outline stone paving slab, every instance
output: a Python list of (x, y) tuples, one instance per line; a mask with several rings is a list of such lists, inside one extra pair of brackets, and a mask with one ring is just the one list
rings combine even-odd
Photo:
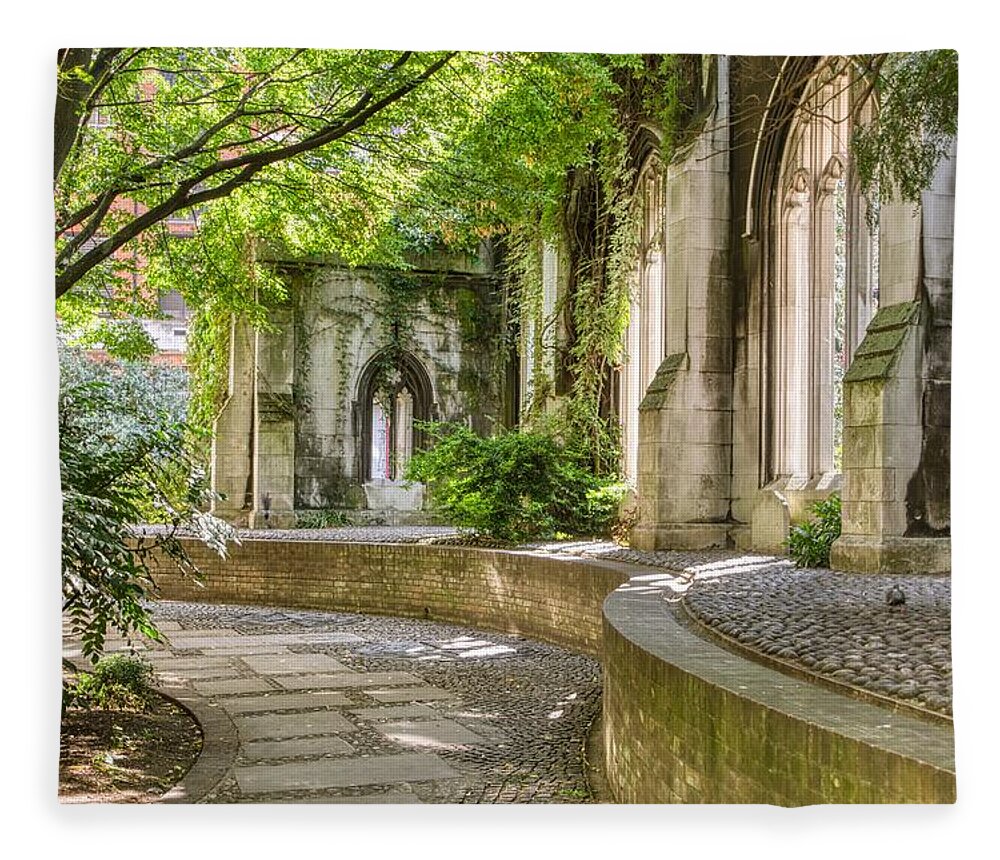
[(236, 716), (236, 724), (241, 738), (248, 740), (289, 738), (313, 735), (332, 734), (357, 731), (357, 727), (338, 712), (325, 710), (296, 714), (275, 714), (260, 716)]
[(272, 675), (318, 673), (352, 673), (349, 667), (326, 654), (300, 654), (290, 653), (286, 655), (256, 655), (243, 657), (242, 660), (253, 670), (262, 674)]
[(318, 690), (313, 693), (285, 693), (275, 692), (261, 696), (241, 696), (237, 698), (218, 697), (220, 703), (231, 714), (243, 714), (266, 713), (286, 711), (302, 711), (310, 709), (351, 707), (354, 703), (342, 693), (328, 690)]
[(284, 688), (297, 690), (326, 688), (330, 689), (351, 688), (381, 687), (395, 685), (419, 685), (424, 682), (416, 676), (406, 672), (372, 672), (368, 673), (345, 673), (329, 675), (325, 674), (321, 675), (283, 676), (273, 679)]
[(254, 741), (241, 744), (241, 753), (244, 758), (251, 761), (262, 761), (287, 758), (308, 757), (316, 758), (327, 755), (352, 755), (356, 749), (349, 743), (338, 737), (315, 736), (293, 739)]
[(345, 804), (400, 804), (423, 803), (415, 794), (408, 792), (391, 791), (389, 792), (378, 792), (370, 794), (353, 796), (335, 795), (312, 798), (298, 802), (311, 802)]
[(209, 651), (218, 647), (242, 649), (245, 654), (251, 647), (252, 637), (238, 636), (229, 637), (198, 636), (170, 641), (170, 647), (174, 652), (195, 651)]
[(194, 656), (176, 657), (169, 652), (160, 652), (148, 655), (149, 662), (156, 668), (169, 668), (179, 670), (194, 670), (225, 667), (230, 668), (234, 667), (232, 661), (224, 657)]
[(429, 686), (416, 687), (387, 690), (366, 690), (365, 694), (382, 703), (419, 702), (437, 700), (447, 700), (456, 698), (454, 694), (449, 691), (440, 688)]
[(232, 631), (232, 635), (224, 636), (193, 636), (171, 643), (175, 650), (193, 649), (211, 651), (216, 654), (221, 648), (234, 655), (257, 653), (266, 653), (258, 650), (262, 647), (283, 646), (294, 646), (306, 644), (355, 644), (364, 642), (363, 638), (354, 634), (336, 632), (260, 634), (242, 634)]
[(426, 753), (406, 753), (406, 754), (339, 760), (322, 759), (317, 761), (271, 765), (237, 766), (234, 770), (239, 789), (245, 794), (257, 794), (276, 791), (317, 790), (408, 782), (433, 781), (461, 777), (458, 772), (437, 755)]
[[(201, 649), (206, 656), (213, 657), (231, 656), (242, 657), (250, 653), (248, 648), (244, 646), (222, 646)], [(252, 651), (254, 655), (274, 654), (275, 655), (291, 653), (287, 645), (276, 644), (272, 645), (262, 644), (254, 644)]]
[(417, 718), (440, 718), (441, 712), (423, 704), (414, 703), (396, 706), (351, 709), (351, 713), (365, 720), (393, 720)]
[(245, 673), (232, 666), (207, 667), (203, 668), (178, 667), (171, 664), (156, 666), (156, 673), (164, 677), (171, 677), (183, 680), (211, 680), (236, 679)]
[(293, 694), (277, 693), (261, 696), (245, 696), (238, 698), (221, 698), (220, 700), (227, 711), (232, 714), (291, 711), (299, 710), (350, 706), (354, 703), (342, 693), (334, 691), (319, 691), (306, 694)]
[(408, 721), (375, 725), (376, 730), (392, 741), (408, 746), (444, 747), (485, 744), (490, 743), (488, 739), (473, 732), (460, 724), (448, 719)]
[(185, 642), (193, 639), (208, 638), (223, 638), (241, 636), (237, 630), (230, 628), (186, 629), (181, 628), (168, 634), (168, 638), (171, 644)]
[(194, 681), (193, 686), (200, 693), (207, 696), (229, 695), (247, 693), (260, 693), (274, 689), (265, 678), (256, 677), (254, 678), (241, 678), (230, 680), (208, 680)]

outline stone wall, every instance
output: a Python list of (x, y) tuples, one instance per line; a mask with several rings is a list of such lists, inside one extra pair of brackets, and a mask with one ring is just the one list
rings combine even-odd
[(185, 541), (185, 547), (205, 577), (204, 588), (180, 576), (168, 562), (154, 573), (161, 597), (165, 599), (372, 613), (449, 621), (531, 637), (593, 655), (599, 654), (601, 639), (601, 606), (607, 594), (628, 577), (624, 566), (523, 553), (403, 544), (373, 544), (267, 540), (245, 540), (225, 561), (197, 541)]
[(499, 422), (502, 400), (497, 376), (500, 316), (490, 258), (486, 249), (478, 256), (430, 254), (414, 259), (412, 270), (391, 272), (349, 268), (324, 260), (269, 260), (287, 286), (288, 300), (269, 309), (268, 326), (254, 331), (241, 319), (232, 328), (228, 398), (216, 423), (212, 461), (213, 484), (226, 498), (216, 501), (213, 512), (232, 522), (253, 527), (294, 526), (296, 510), (372, 510), (390, 523), (400, 511), (418, 517), (421, 494), (403, 486), (400, 480), (382, 481), (369, 493), (365, 454), (371, 449), (372, 390), (365, 390), (383, 364), (405, 365), (421, 384), (404, 380), (414, 400), (414, 419), (466, 423), (485, 434)]

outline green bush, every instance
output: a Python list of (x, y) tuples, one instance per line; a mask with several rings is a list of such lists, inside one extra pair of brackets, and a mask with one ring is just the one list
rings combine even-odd
[[(109, 627), (129, 638), (136, 632), (153, 639), (161, 638), (143, 602), (156, 588), (149, 569), (152, 558), (166, 555), (185, 573), (198, 575), (177, 535), (183, 530), (192, 533), (222, 555), (235, 533), (228, 525), (203, 511), (211, 496), (206, 475), (192, 457), (191, 433), (183, 418), (184, 392), (175, 375), (136, 365), (92, 361), (77, 351), (64, 347), (60, 348), (59, 447), (62, 500), (62, 581), (63, 609), (73, 632), (81, 637), (83, 654), (95, 663), (101, 654)], [(139, 529), (139, 523), (160, 523), (159, 530)]]
[(589, 535), (606, 534), (614, 520), (624, 487), (592, 475), (571, 452), (547, 435), (527, 432), (510, 432), (488, 438), (480, 437), (464, 426), (435, 423), (421, 425), (433, 441), (431, 449), (415, 453), (407, 468), (406, 479), (425, 483), (432, 507), (449, 522), (497, 539), (514, 542), (554, 537), (560, 534)]
[(295, 512), (295, 527), (302, 529), (321, 529), (351, 525), (351, 520), (345, 512), (337, 510), (325, 509), (303, 509)]
[(834, 494), (827, 498), (813, 503), (810, 508), (813, 517), (810, 521), (792, 526), (787, 543), (789, 554), (799, 567), (829, 567), (831, 545), (841, 535), (841, 500), (839, 494)]
[(103, 656), (95, 665), (91, 672), (83, 673), (75, 684), (67, 690), (68, 703), (78, 707), (108, 710), (135, 711), (144, 711), (150, 701), (153, 672), (151, 665), (136, 657), (116, 654)]

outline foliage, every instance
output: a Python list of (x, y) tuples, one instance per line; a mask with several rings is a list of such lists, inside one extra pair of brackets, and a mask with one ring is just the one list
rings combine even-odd
[(862, 80), (877, 99), (877, 109), (870, 125), (859, 127), (852, 142), (862, 190), (871, 200), (879, 195), (886, 200), (894, 190), (904, 199), (918, 203), (923, 190), (928, 187), (939, 162), (948, 152), (957, 130), (958, 98), (958, 55), (953, 49), (855, 58)]
[(323, 509), (309, 510), (304, 510), (295, 511), (295, 527), (302, 529), (322, 529), (341, 526), (351, 525), (350, 519), (344, 511)]
[(70, 706), (125, 711), (145, 711), (150, 701), (153, 672), (151, 665), (138, 657), (121, 654), (104, 655), (97, 661), (91, 672), (81, 673), (77, 681), (65, 690), (65, 705)]
[(606, 533), (615, 514), (623, 488), (594, 477), (583, 464), (550, 436), (528, 432), (511, 432), (485, 439), (462, 425), (429, 423), (422, 425), (434, 443), (428, 451), (415, 452), (407, 468), (407, 479), (426, 483), (432, 507), (456, 526), (474, 529), (487, 536), (513, 542), (550, 537), (563, 533), (590, 535)]
[(813, 515), (812, 519), (804, 523), (796, 524), (791, 527), (787, 543), (789, 554), (799, 567), (829, 567), (830, 551), (833, 542), (841, 535), (841, 499), (838, 493), (814, 503), (810, 509)]
[[(183, 420), (183, 396), (172, 373), (131, 365), (93, 362), (70, 348), (60, 350), (59, 437), (63, 512), (62, 557), (63, 608), (74, 632), (82, 637), (84, 655), (93, 660), (101, 654), (109, 627), (128, 637), (136, 632), (157, 640), (161, 638), (142, 601), (155, 589), (148, 565), (154, 553), (164, 553), (188, 574), (197, 575), (178, 538), (178, 529), (187, 528), (221, 554), (233, 530), (200, 509), (208, 497), (204, 474), (192, 462), (189, 451), (190, 432)], [(153, 521), (163, 526), (154, 532), (138, 533), (134, 524)]]
[(187, 419), (193, 429), (204, 441), (201, 446), (203, 460), (207, 461), (209, 439), (215, 419), (223, 407), (228, 390), (228, 385), (231, 321), (228, 311), (220, 306), (218, 301), (209, 300), (195, 314), (188, 326), (185, 355), (190, 379)]

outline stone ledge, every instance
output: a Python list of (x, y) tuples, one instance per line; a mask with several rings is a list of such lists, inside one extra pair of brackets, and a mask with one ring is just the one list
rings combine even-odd
[(951, 573), (951, 546), (949, 537), (910, 537), (874, 536), (846, 534), (836, 540), (831, 548), (830, 565), (832, 569), (849, 572), (870, 573)]
[(654, 526), (644, 526), (641, 522), (630, 532), (630, 545), (641, 551), (653, 551), (666, 549), (677, 550), (698, 550), (716, 548), (726, 548), (729, 544), (729, 535), (730, 523), (661, 523)]
[(626, 803), (764, 803), (792, 806), (820, 803), (951, 803), (955, 801), (954, 730), (846, 697), (747, 660), (701, 638), (681, 624), (661, 594), (632, 590), (627, 583), (608, 596), (604, 606), (604, 721), (607, 778), (616, 801)]

